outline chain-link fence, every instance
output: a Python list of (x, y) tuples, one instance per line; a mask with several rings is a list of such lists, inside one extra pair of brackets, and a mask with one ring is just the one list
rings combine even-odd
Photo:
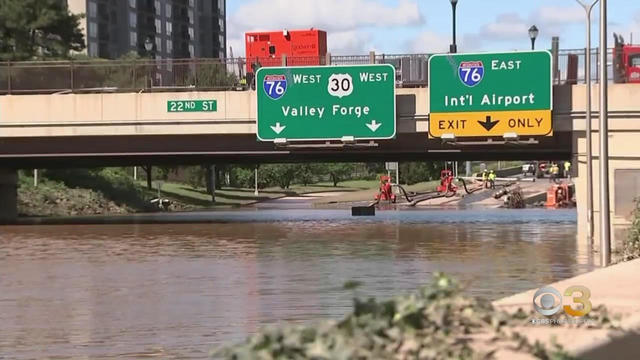
[[(428, 62), (430, 54), (372, 54), (366, 55), (350, 55), (311, 57), (268, 57), (249, 59), (239, 58), (217, 59), (166, 59), (106, 60), (98, 59), (78, 61), (0, 62), (0, 94), (79, 92), (175, 91), (182, 89), (223, 90), (248, 87), (252, 77), (246, 74), (253, 74), (259, 67), (284, 66), (341, 65), (352, 65), (373, 63), (394, 65), (396, 72), (396, 86), (401, 87), (414, 87), (427, 86)], [(585, 83), (585, 49), (559, 50), (557, 61), (557, 71), (554, 75), (554, 83)], [(591, 72), (594, 83), (599, 78), (598, 49), (593, 49), (591, 53), (592, 63)], [(612, 58), (611, 48), (608, 52), (608, 59)]]

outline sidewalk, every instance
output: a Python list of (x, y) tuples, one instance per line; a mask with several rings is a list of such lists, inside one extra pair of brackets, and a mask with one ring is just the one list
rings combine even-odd
[[(594, 308), (600, 305), (605, 305), (611, 316), (618, 314), (622, 315), (621, 327), (623, 331), (604, 329), (572, 328), (561, 326), (541, 325), (523, 327), (515, 329), (524, 334), (533, 344), (537, 339), (550, 347), (552, 335), (556, 337), (556, 342), (572, 355), (582, 359), (640, 359), (640, 286), (637, 285), (640, 274), (640, 259), (631, 261), (596, 270), (573, 278), (557, 282), (550, 285), (562, 293), (570, 286), (579, 285), (587, 287), (591, 292), (590, 300)], [(528, 311), (532, 309), (533, 297), (537, 289), (532, 290), (498, 300), (493, 303), (497, 308), (510, 312), (514, 312), (519, 308)], [(499, 359), (510, 359), (514, 358), (510, 352), (499, 351), (495, 357)], [(564, 304), (570, 304), (570, 297), (565, 297)], [(538, 318), (545, 318), (541, 314)]]

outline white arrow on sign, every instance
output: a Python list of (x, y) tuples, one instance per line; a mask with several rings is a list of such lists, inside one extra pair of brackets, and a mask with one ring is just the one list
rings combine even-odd
[(279, 122), (274, 126), (270, 126), (273, 131), (277, 134), (279, 134), (287, 127), (285, 126), (281, 126)]
[(376, 132), (376, 130), (383, 124), (379, 123), (378, 123), (374, 120), (373, 119), (371, 123), (366, 123), (366, 125), (372, 132)]

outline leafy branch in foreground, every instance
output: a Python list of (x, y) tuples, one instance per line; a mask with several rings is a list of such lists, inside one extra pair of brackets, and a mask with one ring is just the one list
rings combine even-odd
[[(445, 275), (437, 273), (431, 285), (421, 288), (418, 292), (381, 302), (371, 299), (365, 301), (355, 298), (353, 312), (340, 321), (322, 321), (308, 325), (289, 325), (268, 328), (248, 338), (246, 342), (218, 350), (212, 354), (215, 358), (238, 359), (454, 359), (491, 359), (500, 344), (507, 344), (509, 350), (528, 353), (542, 359), (571, 359), (559, 345), (553, 345), (554, 349), (550, 350), (540, 343), (532, 344), (509, 325), (527, 326), (527, 320), (537, 315), (520, 310), (514, 315), (495, 309), (489, 301), (463, 296), (459, 284)], [(489, 334), (490, 346), (475, 347), (479, 334)], [(593, 317), (604, 326), (610, 324), (607, 316)], [(349, 282), (343, 288), (350, 290), (356, 289), (359, 283)]]

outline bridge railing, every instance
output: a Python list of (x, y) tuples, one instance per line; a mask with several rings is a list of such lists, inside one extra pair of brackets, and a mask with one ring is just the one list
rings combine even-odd
[[(105, 60), (101, 59), (60, 61), (0, 62), (0, 94), (91, 92), (173, 91), (188, 91), (196, 88), (202, 90), (225, 90), (246, 88), (248, 85), (242, 80), (255, 62), (261, 66), (281, 66), (283, 62), (290, 66), (321, 65), (346, 65), (367, 64), (372, 62), (392, 64), (396, 69), (396, 86), (401, 87), (427, 87), (428, 60), (431, 54), (372, 54), (370, 55), (358, 55), (322, 57), (298, 57), (249, 59), (249, 65), (244, 58), (210, 59), (195, 58), (185, 59), (165, 59)], [(585, 53), (584, 49), (559, 50), (557, 72), (554, 77), (554, 83), (584, 83), (585, 66), (584, 65)], [(593, 81), (598, 81), (598, 49), (591, 51)]]

